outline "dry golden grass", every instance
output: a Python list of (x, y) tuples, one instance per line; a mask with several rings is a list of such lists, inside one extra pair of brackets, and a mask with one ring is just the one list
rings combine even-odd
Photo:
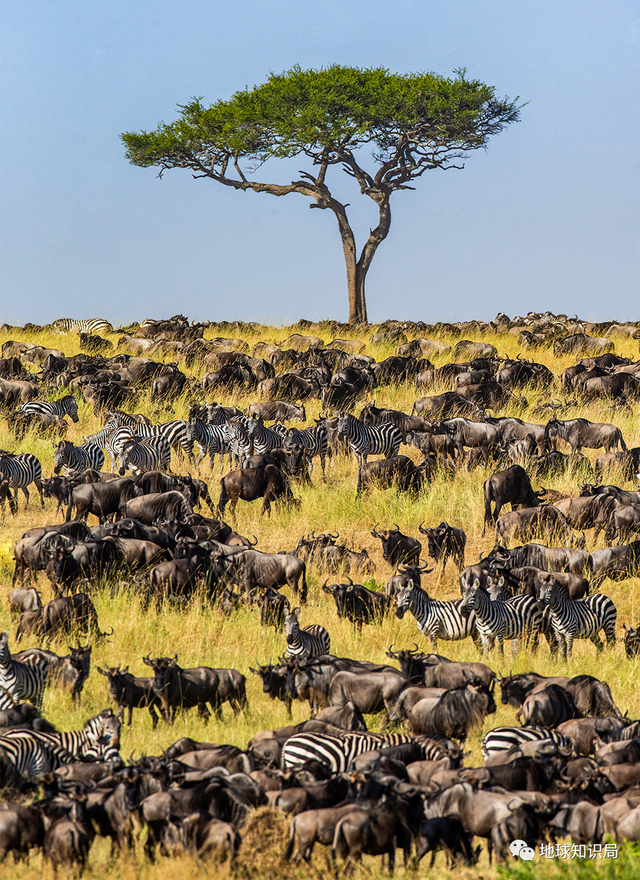
[[(235, 719), (226, 707), (223, 722), (213, 720), (207, 725), (190, 712), (178, 718), (172, 729), (163, 725), (153, 732), (149, 715), (137, 710), (131, 728), (123, 728), (122, 755), (156, 754), (181, 736), (244, 747), (257, 730), (289, 723), (283, 704), (269, 701), (249, 667), (275, 658), (285, 650), (284, 638), (260, 627), (258, 611), (242, 608), (231, 619), (204, 605), (198, 596), (184, 608), (167, 606), (160, 612), (142, 612), (135, 586), (118, 581), (115, 595), (99, 590), (94, 597), (102, 630), (115, 629), (110, 640), (94, 645), (91, 674), (78, 708), (57, 688), (47, 689), (44, 710), (49, 719), (62, 729), (76, 728), (109, 703), (106, 679), (95, 672), (96, 665), (127, 665), (134, 674), (147, 673), (141, 657), (178, 653), (180, 665), (234, 666), (246, 675), (250, 712)], [(316, 465), (313, 485), (294, 488), (302, 507), (260, 519), (258, 504), (239, 503), (237, 528), (242, 534), (258, 536), (260, 550), (292, 550), (301, 536), (312, 531), (339, 530), (341, 541), (356, 549), (367, 548), (378, 569), (369, 586), (380, 588), (393, 571), (382, 558), (380, 542), (371, 535), (372, 526), (397, 523), (405, 533), (418, 537), (418, 523), (435, 525), (444, 519), (466, 531), (468, 564), (493, 545), (493, 535), (482, 535), (484, 471), (461, 472), (452, 479), (439, 476), (416, 498), (378, 489), (359, 499), (355, 498), (356, 468), (354, 459), (342, 458), (328, 462), (326, 483)], [(534, 670), (547, 675), (590, 673), (609, 682), (616, 703), (632, 717), (640, 717), (640, 694), (637, 687), (638, 664), (626, 660), (621, 642), (598, 658), (591, 642), (577, 642), (570, 662), (551, 662), (545, 643), (535, 658), (525, 651), (516, 658), (491, 656), (487, 662), (498, 672)], [(313, 568), (308, 569), (309, 601), (303, 610), (302, 624), (321, 623), (330, 631), (334, 654), (383, 662), (388, 645), (427, 647), (410, 614), (400, 621), (391, 615), (382, 626), (365, 627), (361, 635), (336, 617), (333, 601), (321, 591), (324, 575)], [(256, 820), (247, 830), (236, 872), (243, 876), (305, 877), (328, 874), (324, 852), (316, 852), (313, 869), (296, 869), (281, 862), (286, 821), (273, 815), (266, 824)], [(87, 876), (109, 875), (126, 878), (189, 878), (211, 873), (226, 877), (228, 866), (204, 868), (189, 858), (162, 860), (154, 867), (144, 862), (141, 852), (111, 865), (107, 843), (98, 840), (91, 851)], [(34, 488), (27, 512), (21, 494), (18, 515), (12, 518), (7, 510), (0, 524), (0, 628), (15, 632), (5, 597), (11, 587), (14, 543), (27, 528), (56, 521), (54, 502), (48, 501), (43, 513)], [(640, 444), (640, 431), (635, 414), (615, 411), (603, 403), (571, 407), (562, 417), (584, 416), (595, 421), (613, 421), (622, 428), (628, 447)], [(618, 606), (618, 631), (640, 619), (639, 580), (634, 578), (617, 583), (605, 582), (603, 590)], [(0, 422), (0, 448), (35, 453), (41, 461), (45, 476), (53, 471), (52, 443), (30, 436), (17, 443)], [(192, 398), (188, 393), (165, 409), (153, 404), (145, 392), (136, 402), (136, 409), (156, 421), (185, 416)], [(374, 402), (409, 412), (418, 394), (411, 384), (377, 389)], [(12, 332), (11, 337), (63, 349), (68, 356), (79, 351), (75, 334)], [(479, 746), (483, 733), (494, 726), (515, 723), (513, 708), (502, 706), (468, 742), (470, 766), (481, 761)], [(438, 570), (426, 576), (426, 588), (435, 598), (459, 597), (458, 577), (451, 564), (443, 581), (437, 579)], [(71, 425), (67, 437), (75, 442), (102, 427), (88, 404), (79, 404), (80, 424)], [(297, 328), (259, 328), (251, 333), (221, 332), (212, 327), (207, 335), (241, 335), (249, 342), (282, 340)], [(48, 876), (49, 868), (35, 855), (28, 866), (4, 867), (3, 876), (26, 878)], [(523, 410), (506, 409), (504, 413), (542, 422), (528, 413), (541, 401), (564, 396), (556, 388), (551, 392), (526, 391), (530, 406)], [(471, 641), (439, 644), (439, 651), (455, 659), (478, 659)], [(516, 356), (519, 344), (514, 336), (483, 334), (482, 340), (494, 343), (501, 355)], [(534, 355), (557, 375), (573, 360), (555, 358), (549, 348)], [(219, 462), (213, 473), (205, 462), (197, 473), (208, 481), (213, 499), (218, 500)], [(566, 477), (544, 483), (550, 487), (577, 494), (576, 480)], [(245, 408), (255, 394), (209, 397)], [(637, 341), (616, 342), (616, 352), (637, 357)], [(394, 352), (395, 346), (370, 346), (366, 350), (380, 360)], [(493, 876), (495, 872), (483, 860), (476, 872), (459, 871), (460, 876)], [(305, 403), (309, 421), (320, 413), (318, 400)], [(449, 876), (442, 856), (438, 856), (433, 876)], [(307, 718), (306, 705), (293, 705), (294, 722)], [(52, 596), (43, 574), (38, 582), (45, 602)], [(366, 860), (366, 872), (379, 876), (379, 860)], [(546, 874), (560, 868), (543, 866), (536, 861), (531, 869)], [(66, 654), (66, 642), (53, 640), (51, 649)], [(188, 464), (174, 459), (174, 471), (187, 472)], [(639, 864), (636, 856), (625, 864), (625, 872)], [(531, 866), (516, 865), (524, 880)], [(611, 481), (631, 489), (614, 473)], [(447, 355), (434, 361), (439, 365), (452, 359)], [(417, 460), (416, 450), (400, 449)], [(334, 335), (328, 332), (319, 334), (328, 342)], [(372, 717), (370, 726), (375, 730), (380, 721)], [(426, 859), (418, 872), (426, 874)], [(29, 638), (20, 647), (36, 644)], [(598, 453), (585, 451), (593, 461)]]

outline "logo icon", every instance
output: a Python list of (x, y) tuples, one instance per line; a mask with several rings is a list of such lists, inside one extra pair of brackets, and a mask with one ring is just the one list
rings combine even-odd
[(533, 860), (535, 855), (535, 850), (529, 846), (524, 840), (518, 839), (511, 842), (510, 847), (510, 851), (514, 856), (527, 861)]

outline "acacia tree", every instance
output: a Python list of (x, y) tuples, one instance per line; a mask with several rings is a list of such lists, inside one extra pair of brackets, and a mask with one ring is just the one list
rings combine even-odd
[[(335, 65), (319, 71), (296, 68), (278, 75), (270, 75), (265, 83), (205, 107), (199, 97), (180, 107), (181, 117), (171, 124), (160, 124), (155, 131), (122, 134), (129, 162), (140, 167), (160, 166), (159, 176), (169, 168), (189, 168), (196, 178), (204, 177), (238, 190), (270, 193), (279, 196), (297, 193), (312, 199), (311, 207), (332, 211), (337, 220), (346, 264), (350, 323), (366, 323), (365, 279), (376, 250), (389, 233), (391, 220), (390, 199), (394, 191), (415, 188), (410, 185), (429, 169), (462, 169), (461, 161), (470, 151), (486, 147), (489, 137), (520, 118), (516, 101), (496, 98), (494, 88), (467, 78), (464, 70), (457, 71), (452, 79), (429, 73), (395, 75), (382, 68), (361, 69)], [(347, 216), (347, 204), (337, 199), (329, 188), (328, 175), (334, 165), (344, 171), (377, 206), (378, 218), (358, 256), (354, 233)], [(310, 170), (299, 171), (300, 179), (283, 184), (258, 181), (259, 170), (269, 159), (303, 157), (310, 159)]]

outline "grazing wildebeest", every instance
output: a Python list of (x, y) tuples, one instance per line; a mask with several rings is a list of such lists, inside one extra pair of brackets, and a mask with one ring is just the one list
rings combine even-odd
[(371, 533), (373, 537), (381, 539), (382, 544), (383, 558), (395, 568), (400, 564), (419, 564), (420, 555), (422, 551), (422, 544), (417, 540), (401, 533), (399, 527), (394, 524), (396, 528), (379, 531), (374, 527)]
[[(503, 504), (511, 503), (513, 511), (521, 507), (527, 508), (539, 506), (543, 492), (538, 493), (534, 492), (527, 473), (521, 466), (516, 464), (505, 470), (493, 474), (484, 484), (484, 492), (485, 512), (483, 534), (487, 524), (495, 524)], [(495, 508), (492, 512), (491, 503), (495, 503)]]
[(440, 577), (444, 576), (447, 561), (450, 555), (460, 571), (464, 566), (464, 557), (466, 542), (466, 536), (463, 529), (452, 527), (444, 521), (440, 525), (434, 528), (422, 528), (422, 522), (419, 526), (419, 532), (428, 536), (428, 556), (437, 561), (442, 561), (442, 568)]
[(548, 446), (551, 437), (558, 437), (566, 441), (572, 447), (572, 453), (580, 452), (582, 447), (593, 449), (603, 448), (609, 453), (617, 450), (618, 445), (624, 452), (627, 448), (620, 429), (615, 425), (607, 423), (593, 423), (586, 419), (580, 418), (563, 421), (553, 417), (547, 424), (545, 430), (545, 440)]

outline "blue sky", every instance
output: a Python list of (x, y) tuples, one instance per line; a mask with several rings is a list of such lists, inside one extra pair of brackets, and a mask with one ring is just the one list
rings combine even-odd
[[(323, 2), (168, 3), (164, 0), (97, 3), (75, 0), (4, 0), (0, 23), (0, 162), (0, 319), (14, 323), (101, 315), (116, 323), (183, 313), (194, 319), (286, 322), (301, 317), (347, 319), (344, 263), (335, 221), (328, 211), (311, 211), (304, 197), (239, 193), (176, 169), (159, 180), (156, 171), (128, 165), (119, 136), (122, 131), (151, 129), (176, 117), (176, 106), (199, 94), (209, 103), (295, 65), (315, 68), (333, 63), (384, 67), (397, 72), (431, 70), (448, 76), (458, 67), (495, 87), (498, 95), (527, 102), (520, 122), (491, 140), (488, 150), (470, 154), (464, 171), (428, 172), (413, 191), (394, 195), (391, 234), (378, 250), (366, 283), (369, 319), (454, 320), (549, 309), (590, 318), (639, 319), (640, 177), (638, 94), (640, 90), (640, 8), (637, 2), (462, 0), (455, 4), (434, 0)], [(337, 197), (350, 203), (350, 217), (360, 240), (376, 220), (370, 205), (336, 169), (332, 182)], [(268, 168), (271, 179), (287, 182), (303, 164)]]

